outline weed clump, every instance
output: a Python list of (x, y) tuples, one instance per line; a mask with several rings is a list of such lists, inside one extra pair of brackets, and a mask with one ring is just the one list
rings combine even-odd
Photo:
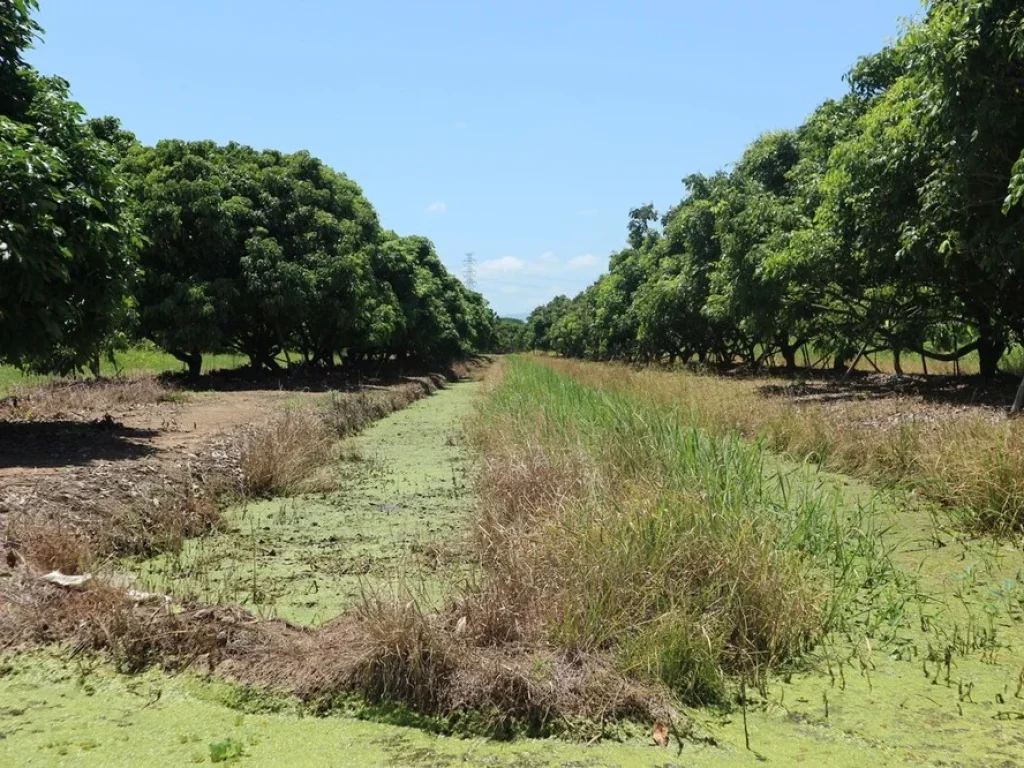
[(290, 409), (262, 424), (251, 427), (244, 435), (241, 447), (241, 470), (247, 495), (264, 497), (331, 490), (337, 481), (328, 468), (338, 456), (337, 441), (361, 430), (371, 423), (407, 406), (443, 386), (443, 377), (438, 376), (411, 379), (405, 384), (395, 387), (367, 388), (355, 393), (334, 393), (326, 404), (319, 408)]
[[(310, 490), (318, 490), (315, 475), (331, 462), (333, 441), (323, 419), (310, 409), (287, 410), (266, 422), (248, 430), (241, 442), (241, 469), (247, 495), (258, 496), (282, 495)], [(319, 485), (326, 485), (326, 480)]]
[(581, 657), (609, 654), (623, 676), (666, 685), (691, 704), (723, 701), (728, 673), (754, 676), (800, 654), (824, 631), (837, 594), (821, 586), (842, 552), (845, 528), (837, 519), (837, 498), (803, 479), (773, 475), (765, 466), (761, 449), (734, 437), (718, 438), (696, 429), (687, 413), (572, 381), (537, 363), (513, 360), (503, 382), (486, 404), (474, 434), (485, 458), (479, 487), (485, 504), (475, 532), (483, 575), (476, 592), (466, 595), (468, 623), (477, 643), (519, 641), (546, 642)]

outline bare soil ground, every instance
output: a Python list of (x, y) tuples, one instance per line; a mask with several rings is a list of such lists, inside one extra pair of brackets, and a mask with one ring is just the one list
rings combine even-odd
[(22, 411), (20, 415), (12, 406), (0, 410), (0, 487), (7, 489), (55, 475), (81, 474), (86, 476), (111, 470), (127, 473), (152, 471), (139, 465), (150, 467), (196, 457), (218, 447), (235, 430), (267, 418), (290, 402), (324, 397), (321, 393), (297, 393), (275, 390), (255, 390), (247, 392), (190, 394), (134, 403), (87, 403), (70, 411), (60, 411), (41, 417)]
[(0, 408), (0, 521), (16, 521), (22, 514), (44, 515), (60, 526), (77, 518), (102, 517), (112, 510), (160, 504), (164, 494), (186, 492), (201, 479), (216, 476), (221, 484), (239, 482), (239, 439), (246, 426), (265, 421), (290, 402), (325, 397), (321, 394), (265, 390), (181, 394), (147, 381), (64, 387), (65, 391), (41, 392)]

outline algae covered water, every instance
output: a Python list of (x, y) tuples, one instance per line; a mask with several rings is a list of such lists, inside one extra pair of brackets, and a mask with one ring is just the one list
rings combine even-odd
[(183, 550), (137, 565), (147, 590), (219, 604), (239, 603), (259, 616), (281, 618), (298, 624), (319, 625), (334, 618), (368, 591), (399, 581), (420, 593), (434, 590), (440, 569), (456, 564), (462, 552), (459, 543), (472, 502), (468, 486), (468, 457), (461, 425), (471, 410), (478, 383), (462, 381), (385, 418), (343, 444), (337, 468), (338, 488), (334, 492), (252, 502), (227, 511), (229, 531), (187, 543)]

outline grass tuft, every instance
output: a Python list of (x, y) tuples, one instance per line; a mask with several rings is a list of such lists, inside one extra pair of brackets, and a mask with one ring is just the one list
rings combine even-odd
[(321, 471), (331, 462), (333, 441), (332, 436), (323, 419), (311, 409), (290, 409), (265, 422), (248, 430), (241, 443), (241, 468), (245, 484), (245, 493), (255, 496), (289, 495), (305, 491), (326, 490), (330, 489), (330, 478), (322, 475)]

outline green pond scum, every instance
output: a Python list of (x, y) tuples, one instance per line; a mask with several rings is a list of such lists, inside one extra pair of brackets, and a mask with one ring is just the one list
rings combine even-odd
[[(895, 571), (873, 587), (842, 631), (833, 632), (800, 666), (775, 674), (763, 685), (745, 686), (745, 707), (736, 688), (732, 707), (687, 711), (704, 739), (660, 747), (641, 734), (589, 744), (560, 740), (458, 738), (342, 714), (312, 716), (290, 697), (251, 690), (191, 673), (169, 675), (156, 669), (136, 676), (118, 675), (102, 660), (56, 648), (0, 660), (0, 766), (166, 766), (215, 764), (257, 766), (504, 766), (539, 768), (546, 766), (830, 766), (1024, 766), (1024, 556), (1018, 546), (960, 536), (902, 490), (877, 491), (843, 477), (790, 466), (793, 475), (839, 490), (846, 506), (867, 505), (875, 515)], [(181, 555), (138, 565), (148, 586), (225, 602), (242, 602), (252, 611), (317, 625), (339, 614), (365, 591), (404, 577), (437, 594), (445, 568), (459, 568), (460, 540), (473, 505), (469, 458), (461, 429), (480, 393), (479, 384), (463, 382), (376, 423), (344, 446), (341, 489), (331, 494), (261, 502), (231, 511), (232, 532), (190, 544)]]
[(399, 582), (418, 596), (436, 594), (442, 572), (457, 565), (464, 551), (459, 542), (471, 504), (468, 458), (461, 423), (470, 415), (477, 382), (457, 383), (378, 422), (343, 444), (338, 468), (340, 487), (331, 493), (253, 502), (228, 510), (229, 532), (188, 542), (182, 551), (134, 565), (146, 589), (217, 603), (238, 603), (262, 617), (275, 617), (313, 626), (331, 620), (367, 592)]

